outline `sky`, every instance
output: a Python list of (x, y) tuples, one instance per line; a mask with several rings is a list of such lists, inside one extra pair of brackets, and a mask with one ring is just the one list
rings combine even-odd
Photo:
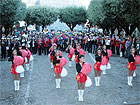
[(90, 0), (78, 0), (79, 3), (86, 7), (86, 9), (87, 9), (90, 2)]
[[(83, 6), (87, 8), (85, 9), (87, 9), (90, 2), (90, 0), (76, 0), (76, 2), (77, 2)], [(35, 0), (21, 0), (26, 3), (28, 2), (26, 1), (37, 1)], [(50, 0), (50, 1), (51, 1), (52, 0)]]

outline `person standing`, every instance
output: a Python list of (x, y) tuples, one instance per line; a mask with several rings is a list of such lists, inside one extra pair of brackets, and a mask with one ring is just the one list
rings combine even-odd
[(130, 52), (132, 53), (128, 56), (128, 63), (126, 67), (128, 68), (128, 85), (131, 86), (132, 86), (133, 74), (136, 68), (135, 59), (135, 48), (131, 48)]
[(11, 57), (7, 60), (12, 62), (11, 71), (12, 75), (13, 74), (14, 79), (15, 91), (18, 90), (19, 90), (20, 86), (19, 87), (20, 81), (20, 74), (16, 72), (16, 70), (17, 66), (15, 65), (13, 61), (15, 59), (13, 58), (17, 56), (17, 51), (15, 50), (13, 50)]
[(119, 53), (120, 46), (120, 42), (119, 38), (117, 39), (116, 40), (116, 47), (117, 55), (121, 55), (119, 54), (120, 52)]
[(56, 51), (56, 55), (54, 56), (53, 57), (53, 63), (54, 67), (53, 70), (55, 74), (56, 88), (60, 88), (61, 78), (62, 67), (60, 65), (60, 58), (62, 58), (62, 56), (60, 56), (60, 52), (58, 51)]
[(1, 50), (2, 54), (1, 52), (1, 58), (4, 59), (6, 58), (6, 43), (2, 40)]
[(38, 50), (40, 56), (42, 53), (41, 49), (42, 51), (42, 39), (40, 38), (37, 40)]
[(121, 45), (121, 47), (122, 57), (124, 57), (125, 48), (125, 44), (126, 42), (124, 38), (122, 38)]
[(82, 67), (84, 63), (84, 55), (81, 55), (78, 57), (79, 61), (76, 65), (76, 70), (78, 74), (77, 74), (76, 78), (78, 87), (78, 91), (79, 101), (83, 101), (83, 97), (85, 85), (86, 79), (87, 81), (87, 76), (81, 72)]
[(130, 51), (132, 43), (130, 39), (130, 38), (129, 36), (125, 44), (126, 52), (126, 57), (127, 59), (130, 54)]
[(101, 68), (100, 70), (102, 56), (101, 49), (99, 49), (98, 48), (97, 53), (95, 56), (96, 62), (93, 67), (94, 68), (95, 80), (95, 86), (100, 86), (101, 70)]
[(112, 53), (115, 54), (115, 46), (116, 40), (115, 35), (113, 36), (112, 37), (110, 42)]
[(106, 48), (109, 49), (110, 49), (110, 39), (107, 37), (105, 41)]

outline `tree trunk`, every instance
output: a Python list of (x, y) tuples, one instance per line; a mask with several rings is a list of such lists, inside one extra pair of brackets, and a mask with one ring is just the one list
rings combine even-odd
[(45, 25), (42, 25), (42, 33), (44, 30)]
[(9, 33), (9, 26), (7, 25), (4, 26), (5, 30), (5, 35), (7, 36)]
[(124, 28), (125, 31), (127, 36), (129, 36), (127, 35), (131, 36), (136, 27), (132, 25), (131, 24), (130, 29), (129, 31), (129, 26)]
[(27, 29), (28, 25), (29, 24), (25, 23), (25, 27), (26, 31), (29, 30)]
[(118, 30), (118, 35), (120, 35), (121, 29), (117, 28)]
[(12, 34), (12, 26), (9, 26), (9, 34)]
[(113, 28), (111, 28), (111, 34), (114, 34), (115, 29)]
[(2, 25), (0, 25), (0, 40), (2, 37)]
[(27, 27), (29, 26), (25, 26), (27, 32)]
[(73, 31), (74, 27), (70, 27), (70, 30)]

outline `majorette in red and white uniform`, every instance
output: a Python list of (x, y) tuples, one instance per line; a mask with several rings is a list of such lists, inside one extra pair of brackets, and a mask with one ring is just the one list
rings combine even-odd
[(78, 85), (78, 89), (79, 101), (83, 101), (83, 97), (84, 91), (85, 83), (87, 80), (87, 73), (88, 75), (91, 70), (91, 67), (89, 63), (84, 63), (84, 55), (80, 55), (78, 59), (79, 59), (79, 61), (76, 65), (76, 69), (77, 73), (76, 78)]
[(60, 51), (56, 51), (56, 53), (53, 57), (53, 66), (54, 64), (53, 70), (55, 74), (56, 82), (56, 88), (60, 88), (61, 78), (61, 74), (63, 67), (67, 62), (68, 61), (64, 58), (62, 58), (61, 54), (60, 56)]
[(97, 51), (97, 55), (96, 53), (95, 58), (96, 62), (93, 67), (95, 71), (95, 84), (96, 86), (100, 86), (100, 82), (101, 72), (100, 66), (101, 68), (101, 62), (102, 58), (101, 49), (98, 49)]
[(75, 60), (74, 58), (75, 62), (79, 63), (77, 62), (79, 62), (78, 58), (80, 55), (84, 55), (85, 57), (85, 51), (82, 49), (80, 49), (80, 44), (79, 46), (78, 44), (77, 49), (75, 49)]
[(126, 67), (128, 68), (128, 85), (131, 86), (132, 86), (133, 75), (135, 70), (136, 70), (136, 64), (140, 64), (140, 56), (136, 55), (135, 54), (135, 49), (133, 48), (131, 48), (130, 52), (131, 50), (131, 53), (128, 58), (128, 63)]
[(69, 64), (70, 68), (71, 66), (72, 60), (71, 60), (73, 56), (74, 52), (75, 54), (75, 50), (71, 45), (67, 46), (70, 48), (68, 48), (68, 52)]
[[(19, 69), (18, 70), (22, 68), (22, 70), (24, 70), (22, 65), (24, 61), (24, 60), (21, 56), (17, 56), (17, 51), (15, 50), (13, 50), (13, 52), (12, 56), (7, 60), (12, 62), (11, 71), (11, 72), (14, 76), (13, 75), (14, 79), (14, 82), (15, 90), (19, 90), (20, 86), (19, 87), (20, 81), (20, 75), (18, 71), (16, 70)], [(17, 67), (18, 67), (18, 68), (17, 68)]]
[(106, 69), (111, 69), (111, 66), (109, 62), (109, 57), (112, 55), (112, 51), (108, 49), (106, 49), (106, 45), (103, 45), (102, 56), (101, 64), (100, 68), (103, 72), (103, 74), (106, 74)]

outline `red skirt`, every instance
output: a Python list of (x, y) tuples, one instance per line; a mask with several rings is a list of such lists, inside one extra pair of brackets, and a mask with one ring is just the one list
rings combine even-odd
[(79, 63), (77, 62), (79, 62), (78, 57), (78, 55), (75, 55), (75, 60), (74, 58), (75, 62)]
[(30, 58), (30, 56), (27, 56), (27, 60), (31, 59)]
[(50, 55), (50, 61), (54, 62), (53, 61), (53, 55)]
[(69, 60), (70, 58), (71, 60), (73, 55), (69, 53), (68, 56)]
[(53, 70), (56, 74), (60, 74), (62, 71), (62, 66), (61, 68), (59, 64), (55, 64)]
[(96, 71), (101, 71), (100, 66), (101, 66), (101, 62), (96, 62), (93, 67)]
[(133, 61), (132, 63), (128, 63), (126, 67), (130, 70), (134, 71), (136, 69), (136, 65)]
[(86, 75), (82, 73), (78, 73), (76, 77), (77, 82), (81, 83), (85, 83), (87, 79), (87, 76)]
[(12, 64), (11, 69), (11, 73), (14, 74), (18, 74), (16, 71), (16, 67), (18, 67), (14, 64)]

